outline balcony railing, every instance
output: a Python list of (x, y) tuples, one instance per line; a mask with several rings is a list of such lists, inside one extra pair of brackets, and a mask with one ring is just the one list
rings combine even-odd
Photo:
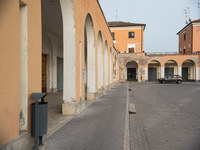
[(146, 52), (146, 55), (174, 55), (178, 54), (178, 52)]

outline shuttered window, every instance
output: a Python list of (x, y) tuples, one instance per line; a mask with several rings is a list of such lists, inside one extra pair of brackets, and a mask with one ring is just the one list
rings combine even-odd
[(129, 38), (135, 38), (135, 32), (129, 32)]

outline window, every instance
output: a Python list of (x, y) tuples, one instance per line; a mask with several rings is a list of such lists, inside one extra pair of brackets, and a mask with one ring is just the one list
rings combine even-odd
[(114, 41), (115, 39), (115, 33), (113, 32), (111, 32), (113, 39)]
[(187, 53), (186, 52), (185, 48), (183, 51), (183, 54)]
[(184, 34), (184, 42), (186, 39), (186, 34)]
[(135, 36), (135, 32), (129, 32), (129, 38), (134, 38)]
[(129, 53), (134, 53), (134, 48), (129, 48)]

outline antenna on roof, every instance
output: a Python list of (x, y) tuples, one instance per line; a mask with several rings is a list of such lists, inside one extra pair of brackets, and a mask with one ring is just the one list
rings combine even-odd
[(116, 8), (116, 15), (115, 18), (116, 16), (116, 21), (118, 21), (118, 10)]
[(200, 10), (200, 3), (198, 3), (198, 18), (200, 18), (199, 14)]
[(188, 22), (190, 23), (191, 22), (190, 13), (190, 7), (187, 7), (188, 11), (188, 20), (189, 18)]
[(185, 9), (181, 11), (184, 11), (185, 15), (185, 22), (187, 26), (188, 22), (187, 20), (188, 14), (187, 9)]

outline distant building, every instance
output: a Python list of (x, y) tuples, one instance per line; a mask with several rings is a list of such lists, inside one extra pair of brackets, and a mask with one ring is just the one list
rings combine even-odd
[(113, 38), (114, 42), (115, 45), (117, 50), (118, 50), (122, 53), (139, 53), (143, 52), (143, 33), (145, 29), (146, 25), (147, 24), (141, 24), (125, 22), (117, 21), (119, 22), (108, 22), (108, 24), (112, 33)]
[[(199, 81), (200, 77), (199, 70), (199, 54), (195, 52), (200, 51), (200, 42), (198, 41), (200, 38), (199, 24), (199, 20), (195, 20), (190, 23), (179, 32), (180, 36), (181, 49), (187, 46), (184, 51), (179, 51), (179, 55), (177, 52), (169, 53), (171, 52), (149, 53), (145, 53), (143, 49), (143, 33), (146, 26), (145, 24), (132, 23), (119, 21), (117, 22), (108, 22), (108, 24), (112, 33), (113, 38), (116, 49), (120, 51), (119, 58), (119, 76), (121, 81), (131, 80), (140, 82), (155, 81), (161, 77), (172, 75), (179, 75), (183, 77), (183, 81)], [(185, 41), (184, 38), (184, 32), (186, 32), (185, 35)]]
[(190, 54), (195, 53), (199, 51), (200, 51), (200, 19), (192, 21), (188, 24), (182, 29), (176, 34), (179, 36), (179, 54)]

